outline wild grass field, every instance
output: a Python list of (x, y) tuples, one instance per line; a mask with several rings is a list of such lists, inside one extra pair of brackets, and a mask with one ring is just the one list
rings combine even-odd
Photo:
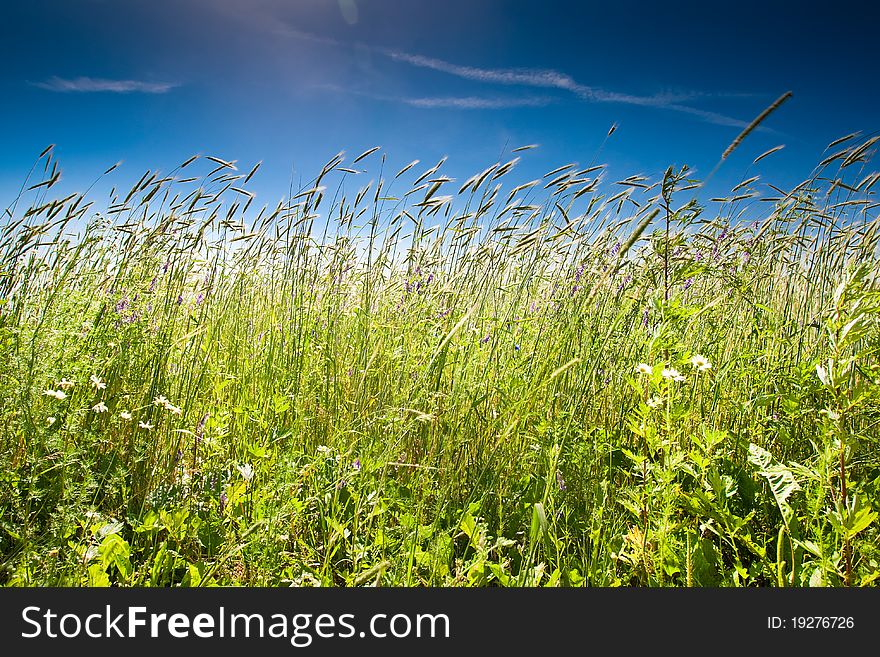
[(531, 182), (516, 177), (524, 146), (464, 182), (444, 175), (444, 161), (391, 169), (377, 148), (348, 161), (342, 153), (275, 207), (259, 207), (247, 186), (256, 170), (212, 157), (193, 158), (169, 173), (148, 172), (130, 188), (99, 201), (88, 192), (57, 198), (58, 163), (47, 148), (0, 223), (0, 582), (8, 586), (796, 586), (874, 586), (880, 576), (880, 358), (877, 181), (869, 160), (879, 138), (854, 134), (833, 142), (809, 178), (789, 191), (772, 185), (773, 149), (756, 157), (730, 195), (697, 203), (700, 186), (686, 167), (670, 167), (661, 177), (610, 177), (603, 165), (566, 164)]

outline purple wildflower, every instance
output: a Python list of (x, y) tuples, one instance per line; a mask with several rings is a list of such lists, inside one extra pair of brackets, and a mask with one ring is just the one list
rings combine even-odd
[(177, 305), (181, 305), (183, 303), (183, 299), (182, 295), (178, 295), (177, 300)]
[(561, 472), (557, 469), (556, 475), (557, 483), (560, 491), (565, 491), (567, 488), (566, 484)]
[(356, 458), (354, 462), (353, 463), (353, 469), (357, 471), (361, 470), (361, 463), (359, 458)]
[(693, 282), (693, 278), (688, 278), (684, 283), (683, 288), (685, 291), (689, 289), (690, 288)]
[(205, 297), (204, 293), (199, 293), (199, 294), (196, 301), (197, 305), (201, 305), (204, 301)]
[(196, 438), (198, 439), (202, 437), (207, 421), (209, 418), (210, 414), (206, 413), (201, 420), (198, 425), (196, 429)]
[(488, 334), (480, 340), (481, 345), (482, 344), (485, 344), (489, 342), (491, 338), (491, 334)]

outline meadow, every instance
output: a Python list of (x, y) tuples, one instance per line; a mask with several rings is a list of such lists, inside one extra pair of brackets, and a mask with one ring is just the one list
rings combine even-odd
[(247, 186), (257, 170), (213, 157), (194, 157), (168, 173), (148, 172), (130, 188), (98, 201), (90, 193), (54, 196), (61, 169), (48, 147), (0, 223), (0, 579), (5, 586), (836, 586), (875, 586), (880, 576), (880, 357), (879, 204), (870, 158), (879, 138), (853, 134), (834, 141), (806, 181), (786, 191), (765, 180), (777, 148), (758, 155), (728, 196), (697, 202), (701, 187), (686, 167), (670, 167), (661, 177), (610, 177), (603, 165), (566, 164), (535, 180), (519, 180), (516, 167), (532, 146), (521, 147), (465, 181), (444, 175), (444, 160), (391, 170), (379, 148), (348, 159), (341, 153), (276, 206), (260, 207)]

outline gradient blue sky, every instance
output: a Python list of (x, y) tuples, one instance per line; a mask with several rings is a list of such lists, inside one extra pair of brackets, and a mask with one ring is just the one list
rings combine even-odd
[[(237, 161), (243, 171), (262, 159), (264, 166), (249, 186), (263, 203), (274, 204), (285, 194), (293, 172), (294, 185), (307, 182), (334, 153), (345, 149), (349, 161), (368, 147), (382, 145), (391, 173), (415, 158), (430, 167), (446, 154), (445, 173), (461, 180), (499, 160), (503, 151), (534, 142), (542, 146), (524, 154), (516, 182), (526, 181), (565, 163), (608, 163), (614, 180), (639, 172), (656, 180), (668, 165), (688, 164), (704, 177), (742, 128), (785, 90), (794, 95), (724, 163), (712, 180), (713, 191), (725, 191), (742, 179), (755, 156), (781, 143), (786, 148), (762, 161), (754, 171), (780, 187), (795, 185), (810, 173), (829, 141), (856, 130), (869, 134), (879, 129), (877, 66), (880, 56), (878, 10), (868, 3), (688, 2), (581, 2), (474, 0), (417, 1), (413, 0), (152, 0), (32, 0), (4, 3), (0, 39), (0, 118), (4, 127), (0, 155), (0, 205), (6, 207), (41, 149), (54, 142), (64, 177), (58, 192), (81, 190), (112, 163), (123, 160), (111, 181), (127, 189), (146, 169), (168, 171), (196, 152)], [(620, 126), (603, 146), (610, 125)]]

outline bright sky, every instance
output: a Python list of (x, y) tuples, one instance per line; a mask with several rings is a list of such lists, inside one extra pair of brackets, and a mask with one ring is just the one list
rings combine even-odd
[[(807, 177), (829, 141), (853, 131), (878, 131), (878, 10), (868, 3), (826, 2), (819, 11), (799, 2), (585, 2), (473, 0), (178, 0), (169, 3), (152, 0), (25, 0), (5, 3), (0, 35), (4, 65), (0, 71), (0, 118), (5, 129), (0, 152), (0, 206), (7, 206), (42, 148), (53, 142), (64, 174), (60, 191), (81, 191), (108, 166), (123, 159), (111, 182), (127, 189), (148, 169), (167, 171), (197, 152), (236, 161), (244, 172), (261, 159), (265, 164), (249, 186), (263, 203), (274, 205), (292, 184), (307, 183), (336, 152), (346, 150), (348, 161), (372, 146), (382, 146), (392, 173), (415, 158), (426, 168), (448, 155), (443, 171), (461, 181), (527, 143), (541, 146), (525, 153), (515, 182), (524, 182), (566, 163), (608, 163), (613, 179), (641, 173), (656, 181), (668, 165), (688, 164), (704, 177), (743, 127), (786, 90), (794, 95), (736, 150), (712, 179), (715, 192), (724, 192), (747, 175), (762, 174), (765, 180), (787, 188)], [(782, 143), (786, 147), (748, 170), (755, 156)], [(603, 145), (611, 124), (620, 126)]]

